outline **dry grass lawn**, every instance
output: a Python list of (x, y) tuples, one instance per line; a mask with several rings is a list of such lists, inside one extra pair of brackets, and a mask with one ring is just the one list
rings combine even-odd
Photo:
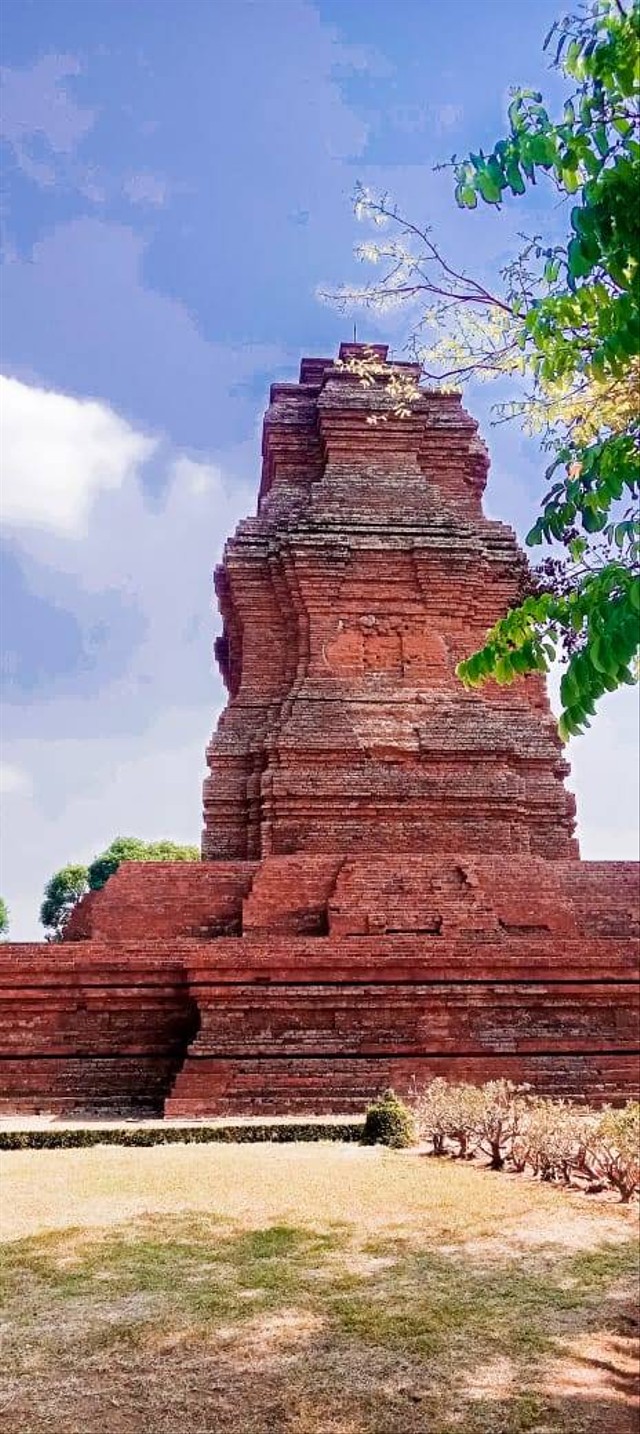
[(5, 1434), (250, 1434), (614, 1434), (636, 1434), (636, 1224), (632, 1211), (516, 1178), (404, 1153), (336, 1145), (206, 1146), (13, 1152), (2, 1157), (3, 1371), (0, 1411)]

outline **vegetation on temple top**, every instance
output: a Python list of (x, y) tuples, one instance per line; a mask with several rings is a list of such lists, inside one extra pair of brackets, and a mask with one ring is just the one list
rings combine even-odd
[(45, 929), (46, 939), (50, 941), (61, 940), (65, 926), (74, 907), (88, 889), (87, 867), (77, 864), (70, 864), (53, 874), (45, 886), (44, 897), (40, 910), (40, 920)]
[(199, 847), (189, 845), (181, 845), (165, 839), (154, 842), (146, 842), (137, 838), (117, 837), (88, 867), (83, 865), (69, 865), (56, 872), (47, 883), (40, 911), (40, 920), (45, 929), (47, 941), (61, 940), (67, 922), (77, 902), (91, 890), (99, 890), (124, 861), (196, 861), (200, 859)]
[(94, 859), (88, 868), (87, 877), (89, 890), (97, 890), (104, 886), (109, 878), (118, 868), (121, 863), (127, 861), (198, 861), (200, 857), (200, 848), (193, 845), (181, 845), (166, 839), (150, 842), (135, 838), (117, 837), (104, 852)]
[[(384, 231), (380, 241), (360, 245), (359, 256), (379, 266), (380, 278), (360, 289), (342, 289), (339, 299), (343, 307), (358, 302), (377, 309), (409, 302), (417, 314), (407, 346), (428, 380), (456, 388), (472, 379), (513, 378), (519, 397), (496, 406), (496, 420), (519, 418), (527, 432), (538, 434), (549, 458), (540, 512), (526, 540), (530, 547), (550, 546), (550, 555), (535, 568), (529, 593), (489, 632), (484, 646), (459, 666), (465, 684), (509, 683), (521, 672), (546, 671), (553, 659), (563, 658), (561, 734), (565, 738), (583, 731), (603, 694), (635, 680), (640, 629), (640, 525), (638, 517), (640, 422), (640, 279), (636, 217), (640, 214), (639, 69), (640, 5), (626, 0), (598, 0), (554, 24), (544, 42), (552, 64), (571, 86), (561, 116), (552, 118), (539, 92), (515, 89), (508, 110), (508, 131), (490, 151), (452, 159), (456, 201), (462, 209), (501, 205), (542, 180), (550, 189), (549, 234), (529, 237), (501, 273), (496, 291), (456, 268), (442, 252), (429, 227), (420, 227), (398, 212), (389, 199), (359, 188), (356, 211)], [(558, 200), (565, 205), (565, 234), (556, 240)], [(416, 395), (404, 391), (395, 397), (402, 412)]]

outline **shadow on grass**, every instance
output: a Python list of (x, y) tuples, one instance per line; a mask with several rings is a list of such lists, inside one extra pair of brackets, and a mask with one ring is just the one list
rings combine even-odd
[[(633, 1332), (628, 1293), (636, 1262), (634, 1244), (605, 1244), (577, 1254), (547, 1247), (522, 1257), (484, 1258), (480, 1249), (439, 1252), (424, 1241), (378, 1238), (359, 1245), (346, 1224), (317, 1229), (283, 1224), (240, 1232), (219, 1219), (193, 1216), (144, 1218), (105, 1232), (84, 1229), (23, 1239), (5, 1248), (3, 1277), (9, 1356), (18, 1385), (33, 1370), (61, 1386), (80, 1361), (94, 1393), (79, 1428), (133, 1430), (140, 1415), (130, 1390), (145, 1389), (146, 1428), (163, 1432), (177, 1423), (202, 1430), (298, 1434), (507, 1434), (554, 1430), (625, 1434), (637, 1428), (631, 1405), (634, 1380), (629, 1366)], [(115, 1370), (129, 1411), (116, 1425), (104, 1412), (105, 1370)], [(570, 1394), (560, 1379), (557, 1395), (540, 1373), (564, 1360), (575, 1371)], [(50, 1407), (46, 1419), (28, 1429), (75, 1430), (74, 1423), (58, 1424)], [(593, 1358), (578, 1351), (583, 1338), (602, 1341)]]

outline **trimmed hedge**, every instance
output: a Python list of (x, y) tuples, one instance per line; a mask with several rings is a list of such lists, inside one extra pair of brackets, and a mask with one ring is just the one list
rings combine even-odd
[(113, 1128), (81, 1127), (70, 1129), (41, 1129), (0, 1131), (0, 1151), (82, 1148), (109, 1145), (132, 1147), (147, 1147), (170, 1144), (237, 1143), (280, 1143), (332, 1141), (337, 1142), (360, 1142), (365, 1122), (264, 1123), (233, 1125), (178, 1127), (173, 1126), (159, 1127)]

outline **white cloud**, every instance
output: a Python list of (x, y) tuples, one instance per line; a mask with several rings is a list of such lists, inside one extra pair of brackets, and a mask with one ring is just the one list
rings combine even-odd
[(29, 257), (18, 257), (0, 271), (3, 346), (11, 356), (10, 372), (31, 384), (45, 374), (48, 388), (82, 394), (89, 385), (92, 393), (105, 396), (116, 413), (134, 410), (143, 431), (167, 433), (177, 449), (210, 451), (213, 441), (221, 447), (245, 437), (257, 420), (255, 378), (263, 377), (265, 398), (270, 377), (292, 361), (290, 353), (273, 343), (224, 344), (205, 339), (193, 314), (182, 302), (148, 287), (144, 276), (150, 247), (131, 227), (82, 217), (59, 225), (36, 243)]
[[(216, 627), (211, 572), (227, 536), (255, 504), (259, 439), (224, 452), (221, 463), (159, 446), (153, 467), (154, 493), (137, 481), (138, 450), (121, 444), (141, 438), (105, 405), (74, 400), (19, 384), (16, 388), (28, 397), (17, 447), (33, 442), (39, 450), (22, 459), (22, 482), (27, 483), (32, 462), (47, 461), (47, 451), (56, 446), (59, 464), (72, 463), (85, 475), (81, 503), (86, 531), (77, 542), (77, 509), (72, 529), (56, 507), (42, 520), (42, 491), (30, 488), (28, 502), (12, 487), (11, 504), (27, 507), (30, 521), (12, 531), (12, 547), (18, 552), (31, 593), (48, 604), (70, 607), (82, 631), (84, 650), (104, 604), (103, 637), (97, 687), (82, 691), (82, 667), (72, 669), (59, 695), (41, 684), (7, 709), (3, 724), (4, 778), (11, 796), (5, 819), (1, 889), (10, 906), (14, 939), (38, 937), (37, 914), (45, 880), (67, 860), (86, 860), (119, 833), (199, 841), (204, 750), (224, 694), (213, 660), (212, 641)], [(117, 482), (87, 484), (87, 446), (82, 415), (94, 409), (105, 419), (111, 459), (118, 451)], [(110, 626), (113, 597), (117, 592), (135, 616), (134, 641), (119, 661), (110, 654), (122, 641), (122, 629)], [(44, 421), (43, 398), (64, 414), (65, 456), (61, 455), (54, 425)], [(25, 867), (24, 851), (28, 846), (32, 859)]]
[(219, 467), (215, 465), (196, 461), (184, 456), (180, 456), (174, 461), (171, 471), (172, 481), (184, 488), (192, 495), (198, 495), (211, 492), (223, 483), (223, 476)]
[(119, 488), (136, 473), (157, 446), (157, 441), (138, 433), (105, 403), (73, 397), (31, 386), (11, 377), (0, 376), (1, 458), (2, 462), (1, 521), (13, 527), (46, 527), (75, 538), (85, 535), (90, 511), (99, 491)]
[(0, 765), (0, 795), (5, 796), (29, 792), (31, 787), (30, 777), (26, 771), (19, 767), (2, 761)]

